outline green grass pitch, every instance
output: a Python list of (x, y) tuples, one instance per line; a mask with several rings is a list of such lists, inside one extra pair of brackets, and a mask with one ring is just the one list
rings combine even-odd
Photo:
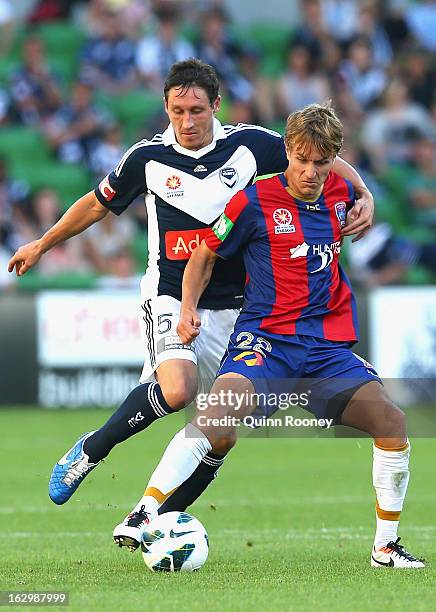
[(139, 498), (150, 473), (169, 439), (182, 423), (182, 415), (167, 418), (115, 449), (107, 460), (92, 473), (67, 504), (58, 508), (48, 499), (47, 484), (52, 466), (82, 432), (98, 427), (110, 413), (95, 410), (57, 411), (1, 409), (0, 588), (4, 590), (69, 590), (71, 610), (168, 611), (215, 610), (369, 610), (387, 608), (394, 610), (434, 610), (436, 599), (436, 538), (435, 439), (419, 439), (412, 441), (412, 475), (400, 531), (405, 545), (415, 554), (429, 559), (428, 568), (419, 571), (373, 569), (368, 565), (374, 526), (374, 496), (371, 483), (371, 445), (368, 439), (242, 439), (234, 450), (216, 481), (190, 511), (203, 522), (210, 536), (210, 557), (201, 571), (190, 574), (153, 574), (146, 569), (139, 551), (133, 554), (112, 544), (112, 529)]

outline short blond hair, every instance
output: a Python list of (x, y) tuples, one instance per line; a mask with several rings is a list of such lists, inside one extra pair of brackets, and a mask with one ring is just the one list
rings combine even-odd
[(329, 100), (324, 104), (311, 104), (301, 109), (290, 114), (287, 119), (285, 134), (284, 138), (287, 149), (290, 150), (295, 146), (302, 147), (303, 151), (314, 146), (324, 158), (335, 158), (342, 146), (343, 142), (343, 126)]

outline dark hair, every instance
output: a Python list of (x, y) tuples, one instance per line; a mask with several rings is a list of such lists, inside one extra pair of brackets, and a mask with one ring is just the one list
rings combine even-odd
[(190, 59), (178, 62), (172, 65), (164, 84), (164, 95), (166, 100), (168, 100), (168, 94), (170, 89), (174, 87), (182, 87), (182, 93), (194, 85), (200, 87), (206, 91), (210, 104), (214, 103), (219, 94), (219, 81), (215, 69), (210, 65), (195, 58)]

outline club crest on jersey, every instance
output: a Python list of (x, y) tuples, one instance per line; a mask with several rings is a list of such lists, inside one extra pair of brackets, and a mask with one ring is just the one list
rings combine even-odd
[(109, 176), (107, 176), (100, 182), (99, 186), (99, 190), (106, 201), (109, 202), (113, 199), (116, 194), (116, 190), (111, 187), (109, 180)]
[(236, 169), (232, 167), (229, 167), (220, 169), (219, 175), (221, 182), (230, 188), (233, 188), (236, 184), (239, 178), (238, 173)]
[(336, 203), (335, 206), (336, 215), (339, 221), (341, 227), (344, 227), (346, 222), (346, 203), (342, 201)]
[(250, 367), (255, 366), (259, 366), (263, 364), (263, 356), (256, 351), (244, 351), (233, 358), (233, 361), (243, 361), (246, 365)]
[(295, 229), (295, 225), (292, 224), (292, 216), (291, 212), (287, 209), (283, 208), (279, 208), (274, 211), (273, 215), (273, 219), (276, 224), (274, 230), (276, 235), (277, 234), (292, 233), (296, 231)]

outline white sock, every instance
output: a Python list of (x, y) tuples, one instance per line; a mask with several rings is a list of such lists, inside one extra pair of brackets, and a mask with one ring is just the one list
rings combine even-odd
[(376, 549), (385, 546), (388, 542), (396, 540), (400, 513), (402, 509), (410, 475), (409, 470), (410, 443), (407, 448), (399, 451), (385, 450), (373, 446), (373, 483), (376, 493), (377, 500), (376, 515), (377, 523), (374, 544)]
[(160, 505), (158, 501), (153, 497), (144, 495), (137, 504), (131, 512), (137, 512), (141, 511), (143, 505), (148, 513), (149, 512), (153, 518), (156, 516)]
[(374, 546), (376, 550), (380, 549), (388, 543), (397, 539), (397, 533), (399, 521), (384, 520), (379, 518), (376, 513), (376, 532), (374, 542)]
[(191, 476), (207, 453), (212, 449), (210, 442), (200, 430), (190, 423), (183, 429), (177, 433), (168, 445), (159, 463), (151, 477), (144, 495), (135, 508), (137, 510), (144, 505), (146, 511), (154, 515), (170, 493), (176, 489)]

